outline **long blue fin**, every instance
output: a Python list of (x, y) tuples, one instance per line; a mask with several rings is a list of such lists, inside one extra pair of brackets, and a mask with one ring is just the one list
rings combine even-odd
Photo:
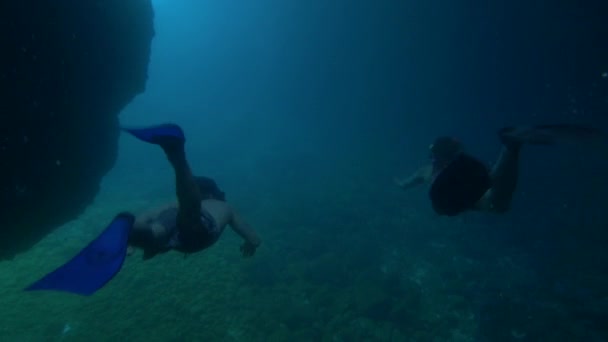
[(178, 141), (183, 142), (185, 141), (185, 136), (180, 126), (170, 123), (163, 124), (154, 126), (138, 128), (121, 128), (140, 140), (153, 144), (162, 145), (168, 142)]
[(119, 213), (111, 223), (100, 235), (68, 262), (26, 288), (25, 291), (44, 290), (62, 291), (87, 296), (91, 295), (108, 283), (121, 269), (126, 256), (129, 234), (134, 222), (135, 218), (131, 213)]

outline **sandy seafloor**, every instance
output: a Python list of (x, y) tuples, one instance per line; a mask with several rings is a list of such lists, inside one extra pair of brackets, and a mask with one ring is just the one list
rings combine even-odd
[[(525, 341), (540, 338), (576, 340), (585, 333), (580, 325), (570, 324), (561, 304), (539, 298), (534, 311), (522, 311), (521, 303), (543, 291), (537, 276), (518, 251), (506, 247), (497, 249), (498, 242), (482, 235), (489, 229), (509, 229), (474, 218), (447, 219), (435, 216), (427, 205), (421, 205), (422, 190), (405, 195), (393, 187), (390, 178), (365, 181), (365, 174), (345, 178), (339, 169), (332, 175), (266, 191), (239, 191), (229, 186), (229, 199), (259, 232), (264, 242), (253, 259), (243, 259), (239, 253), (240, 239), (228, 229), (217, 244), (207, 251), (188, 256), (173, 251), (143, 263), (140, 253), (128, 257), (123, 269), (106, 287), (89, 298), (54, 292), (22, 292), (22, 288), (70, 258), (98, 234), (117, 212), (125, 210), (137, 211), (173, 199), (169, 169), (145, 169), (138, 173), (123, 172), (120, 159), (115, 170), (107, 176), (94, 203), (77, 219), (59, 228), (28, 252), (0, 265), (0, 341), (481, 341), (489, 333), (494, 341)], [(486, 297), (494, 304), (494, 312), (483, 305)], [(369, 200), (374, 193), (383, 195), (374, 200)], [(501, 302), (508, 295), (512, 300)]]

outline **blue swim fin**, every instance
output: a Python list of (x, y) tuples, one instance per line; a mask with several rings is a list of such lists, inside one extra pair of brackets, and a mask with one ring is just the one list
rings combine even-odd
[(559, 142), (571, 142), (588, 144), (593, 145), (608, 145), (608, 135), (604, 132), (594, 127), (574, 124), (551, 124), (549, 125), (523, 126), (504, 127), (499, 131), (499, 135), (503, 141), (510, 141), (514, 142), (541, 145), (552, 145)]
[(111, 223), (100, 235), (68, 262), (26, 288), (25, 291), (40, 290), (47, 290), (62, 291), (86, 296), (91, 295), (101, 288), (107, 283), (118, 273), (122, 266), (126, 256), (129, 234), (135, 220), (134, 215), (127, 213), (119, 213)]
[(139, 128), (121, 128), (140, 140), (153, 144), (161, 145), (161, 146), (167, 143), (181, 142), (185, 142), (185, 136), (180, 126), (168, 122), (167, 124), (163, 124), (154, 126)]

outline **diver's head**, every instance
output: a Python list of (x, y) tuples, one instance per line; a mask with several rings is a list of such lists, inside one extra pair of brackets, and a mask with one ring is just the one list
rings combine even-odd
[(445, 166), (452, 161), (464, 151), (464, 147), (461, 142), (454, 138), (446, 136), (442, 136), (435, 139), (435, 140), (429, 147), (430, 152), (430, 156), (434, 164), (437, 164), (441, 166)]
[(194, 176), (195, 179), (199, 187), (199, 190), (201, 194), (202, 199), (211, 199), (209, 198), (216, 199), (222, 201), (226, 201), (224, 192), (220, 190), (220, 189), (214, 180), (210, 178), (202, 176)]

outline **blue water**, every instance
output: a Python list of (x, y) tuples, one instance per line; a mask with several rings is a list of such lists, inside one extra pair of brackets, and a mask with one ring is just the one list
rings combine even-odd
[(123, 126), (176, 122), (185, 129), (187, 154), (194, 173), (215, 178), (229, 199), (264, 240), (253, 260), (239, 257), (240, 238), (228, 230), (211, 250), (186, 257), (172, 252), (143, 263), (138, 253), (128, 258), (123, 270), (107, 287), (89, 299), (54, 293), (22, 293), (20, 289), (69, 258), (101, 231), (119, 210), (138, 212), (174, 199), (173, 172), (160, 149), (121, 135), (118, 160), (103, 182), (97, 198), (81, 217), (59, 228), (29, 252), (1, 266), (0, 338), (4, 341), (581, 341), (608, 341), (608, 276), (606, 198), (608, 191), (606, 156), (584, 146), (525, 146), (521, 156), (520, 178), (511, 211), (503, 215), (468, 213), (456, 218), (437, 217), (432, 210), (424, 186), (405, 193), (393, 185), (393, 178), (408, 175), (428, 159), (428, 146), (437, 135), (459, 136), (469, 152), (491, 166), (501, 146), (495, 132), (504, 125), (571, 122), (607, 129), (608, 86), (605, 44), (598, 46), (602, 20), (567, 13), (595, 13), (601, 5), (590, 1), (579, 6), (537, 2), (477, 4), (470, 2), (345, 1), (341, 0), (288, 2), (275, 0), (183, 1), (155, 0), (155, 30), (147, 89), (120, 114)]

